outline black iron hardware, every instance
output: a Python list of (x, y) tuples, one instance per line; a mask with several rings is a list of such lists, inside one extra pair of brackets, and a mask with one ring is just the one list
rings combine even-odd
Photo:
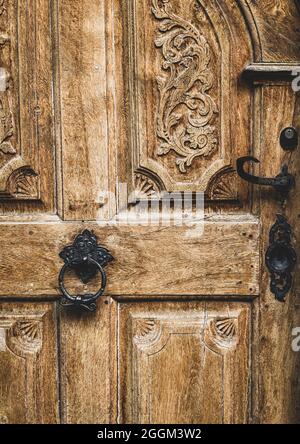
[[(65, 263), (60, 272), (59, 277), (59, 286), (63, 296), (60, 302), (62, 306), (74, 306), (91, 311), (96, 311), (96, 302), (103, 293), (106, 286), (106, 275), (104, 268), (109, 262), (113, 260), (113, 256), (103, 247), (98, 245), (96, 236), (87, 229), (76, 237), (73, 244), (64, 248), (60, 254)], [(73, 295), (69, 294), (64, 284), (64, 279), (66, 271), (72, 269), (83, 283), (86, 284), (99, 272), (101, 277), (101, 287), (95, 294)]]
[(285, 150), (291, 151), (297, 148), (298, 144), (298, 133), (295, 128), (291, 127), (289, 127), (284, 129), (281, 133), (280, 138), (280, 143), (281, 147)]
[(285, 216), (278, 214), (276, 223), (271, 227), (269, 238), (270, 245), (266, 253), (266, 264), (269, 270), (271, 277), (271, 282), (270, 287), (272, 292), (278, 301), (284, 302), (286, 294), (288, 293), (292, 285), (292, 273), (297, 261), (297, 256), (295, 251), (291, 244), (292, 240), (292, 229)]
[(279, 192), (282, 200), (284, 200), (287, 198), (290, 191), (295, 185), (295, 180), (294, 176), (289, 173), (287, 165), (283, 165), (281, 172), (274, 178), (268, 178), (260, 177), (247, 173), (244, 169), (244, 165), (248, 162), (252, 162), (259, 163), (260, 161), (254, 157), (250, 156), (245, 156), (237, 159), (237, 172), (240, 177), (245, 180), (251, 183), (264, 186), (272, 186), (275, 190)]

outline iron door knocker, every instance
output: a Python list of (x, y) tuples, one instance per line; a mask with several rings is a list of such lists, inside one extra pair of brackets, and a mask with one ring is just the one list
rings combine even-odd
[[(97, 238), (90, 230), (86, 230), (76, 237), (73, 244), (64, 248), (59, 255), (65, 263), (60, 272), (59, 277), (59, 287), (63, 295), (60, 303), (64, 306), (73, 306), (90, 311), (96, 311), (96, 302), (104, 292), (106, 285), (106, 275), (104, 268), (108, 263), (114, 259), (107, 249), (97, 244)], [(101, 285), (98, 291), (94, 294), (72, 295), (68, 292), (64, 284), (64, 279), (66, 271), (70, 269), (74, 271), (82, 283), (86, 284), (99, 272), (101, 279)]]

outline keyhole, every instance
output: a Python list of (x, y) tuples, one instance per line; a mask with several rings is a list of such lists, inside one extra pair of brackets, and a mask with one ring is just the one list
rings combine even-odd
[(281, 133), (280, 139), (280, 143), (281, 147), (285, 150), (293, 150), (297, 148), (298, 144), (298, 133), (295, 128), (291, 127), (289, 127), (284, 129)]

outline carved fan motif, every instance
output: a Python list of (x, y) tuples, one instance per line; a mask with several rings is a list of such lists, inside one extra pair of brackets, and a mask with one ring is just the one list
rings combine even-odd
[(14, 172), (9, 179), (8, 188), (8, 192), (12, 195), (16, 196), (19, 198), (38, 198), (38, 176), (31, 168), (25, 167)]
[(231, 339), (235, 337), (236, 335), (236, 324), (234, 319), (228, 318), (230, 319), (216, 320), (215, 323), (215, 328), (218, 335), (225, 339)]
[(36, 321), (20, 321), (15, 324), (14, 329), (14, 336), (18, 336), (30, 342), (32, 342), (38, 339), (39, 339), (40, 333), (40, 322)]
[(232, 349), (236, 347), (238, 343), (238, 320), (235, 316), (234, 318), (219, 318), (213, 319), (209, 322), (204, 334), (205, 340), (206, 345), (212, 350), (218, 352), (224, 353), (228, 350)]
[(27, 353), (31, 354), (36, 353), (41, 349), (42, 345), (42, 323), (37, 320), (18, 320), (12, 327), (9, 331), (8, 338), (8, 347), (16, 353), (22, 355)]
[(213, 124), (214, 116), (218, 111), (215, 101), (208, 93), (213, 84), (213, 74), (210, 67), (211, 57), (211, 49), (204, 35), (191, 23), (175, 14), (170, 0), (152, 0), (152, 11), (156, 19), (160, 21), (159, 30), (155, 43), (156, 47), (161, 49), (163, 59), (161, 75), (156, 78), (159, 92), (159, 97), (157, 124), (157, 135), (160, 141), (157, 151), (158, 156), (166, 155), (172, 150), (178, 155), (176, 163), (181, 173), (186, 173), (195, 158), (208, 156), (214, 152), (218, 141), (217, 130)]
[(146, 336), (150, 333), (152, 332), (155, 327), (155, 321), (152, 319), (144, 319), (140, 318), (142, 319), (136, 319), (135, 322), (135, 329), (134, 334), (136, 338), (142, 338)]
[(208, 195), (209, 199), (214, 200), (237, 200), (238, 198), (236, 187), (236, 173), (231, 167), (225, 171), (219, 173), (212, 179), (211, 184), (208, 188)]
[(136, 172), (135, 177), (135, 198), (136, 200), (146, 198), (151, 198), (158, 196), (160, 191), (159, 188), (154, 181), (150, 178), (142, 174)]

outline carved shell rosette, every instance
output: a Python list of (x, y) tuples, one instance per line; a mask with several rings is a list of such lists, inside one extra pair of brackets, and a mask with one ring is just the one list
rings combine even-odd
[(15, 323), (10, 330), (8, 334), (8, 344), (10, 349), (15, 351), (22, 356), (24, 354), (34, 354), (40, 351), (42, 344), (42, 325), (41, 321), (37, 320), (20, 320)]
[(133, 321), (133, 339), (135, 343), (145, 344), (149, 344), (156, 341), (160, 333), (160, 328), (159, 324), (156, 320), (149, 318), (135, 318)]
[(238, 201), (237, 182), (237, 175), (234, 169), (230, 167), (227, 167), (216, 174), (211, 180), (206, 193), (209, 200), (216, 201)]
[(134, 197), (136, 201), (139, 200), (147, 199), (152, 198), (158, 198), (160, 193), (160, 190), (155, 181), (145, 175), (144, 175), (140, 173), (136, 173), (135, 176), (135, 195)]
[(208, 347), (213, 350), (219, 353), (227, 352), (227, 350), (235, 348), (238, 342), (238, 322), (237, 318), (233, 317), (227, 318), (219, 318), (213, 319), (209, 322), (208, 326), (205, 331), (205, 342)]
[(22, 167), (12, 173), (8, 181), (7, 186), (7, 192), (12, 196), (19, 199), (38, 199), (39, 195), (39, 181), (38, 174), (29, 167)]

